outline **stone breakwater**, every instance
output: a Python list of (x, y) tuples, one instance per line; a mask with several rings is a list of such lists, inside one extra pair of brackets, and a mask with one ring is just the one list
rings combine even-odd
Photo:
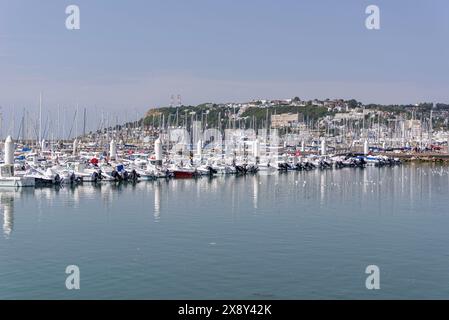
[(398, 158), (403, 162), (425, 162), (442, 163), (449, 164), (449, 154), (433, 153), (408, 153), (406, 154), (386, 153), (381, 154), (383, 155), (391, 157)]

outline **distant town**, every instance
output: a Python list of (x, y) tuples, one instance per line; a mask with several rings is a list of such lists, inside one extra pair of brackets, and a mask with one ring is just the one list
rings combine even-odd
[(294, 130), (305, 126), (331, 130), (348, 121), (356, 122), (377, 123), (386, 124), (398, 121), (406, 121), (406, 126), (411, 128), (415, 131), (420, 131), (426, 126), (435, 129), (448, 130), (449, 104), (437, 103), (422, 103), (403, 105), (363, 104), (355, 100), (332, 99), (320, 100), (303, 100), (296, 97), (291, 99), (269, 100), (254, 100), (249, 102), (233, 103), (206, 103), (195, 106), (181, 105), (150, 109), (143, 120), (145, 125), (149, 127), (170, 126), (184, 126), (192, 121), (201, 121), (204, 127), (229, 128), (273, 128)]
[(356, 143), (360, 145), (361, 141), (368, 140), (371, 145), (382, 146), (380, 145), (427, 148), (434, 143), (446, 145), (449, 137), (449, 104), (425, 102), (416, 104), (398, 105), (364, 104), (356, 100), (333, 99), (317, 100), (305, 100), (296, 97), (289, 99), (266, 100), (262, 99), (245, 102), (223, 103), (204, 103), (197, 105), (172, 104), (168, 107), (150, 108), (140, 120), (111, 126), (102, 125), (97, 129), (77, 138), (78, 140), (95, 141), (105, 144), (113, 138), (118, 142), (132, 144), (148, 143), (163, 134), (169, 140), (170, 130), (182, 128), (192, 134), (209, 129), (216, 129), (223, 132), (228, 129), (252, 129), (259, 133), (265, 131), (276, 129), (281, 136), (292, 135), (297, 144), (300, 140), (311, 141), (320, 141), (323, 137), (336, 144), (350, 145)]

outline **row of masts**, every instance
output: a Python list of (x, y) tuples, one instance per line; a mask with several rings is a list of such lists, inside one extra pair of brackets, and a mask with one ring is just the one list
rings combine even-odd
[(51, 110), (45, 110), (43, 103), (43, 97), (40, 93), (38, 108), (37, 112), (32, 112), (28, 108), (24, 108), (17, 112), (18, 108), (12, 106), (8, 119), (4, 120), (5, 116), (0, 107), (0, 139), (4, 139), (4, 134), (11, 134), (15, 141), (25, 143), (38, 145), (42, 140), (53, 141), (72, 141), (76, 138), (81, 139), (86, 136), (91, 132), (106, 132), (110, 138), (113, 136), (112, 132), (125, 121), (128, 127), (135, 129), (142, 126), (138, 112), (135, 113), (135, 118), (130, 118), (130, 112), (123, 112), (121, 116), (95, 107), (89, 112), (87, 107), (80, 108), (79, 105), (71, 106), (63, 106), (59, 105)]
[[(170, 135), (172, 129), (185, 128), (191, 135), (197, 130), (203, 131), (209, 128), (209, 112), (198, 113), (185, 111), (182, 115), (178, 107), (175, 114), (171, 114), (166, 118), (164, 114), (150, 115), (146, 122), (142, 121), (136, 113), (136, 121), (129, 122), (125, 128), (119, 124), (128, 122), (126, 118), (115, 116), (110, 113), (101, 112), (99, 121), (96, 126), (88, 125), (88, 115), (87, 108), (82, 108), (81, 113), (79, 106), (72, 108), (57, 108), (56, 119), (54, 113), (47, 112), (44, 120), (43, 107), (43, 97), (40, 93), (37, 119), (24, 108), (18, 128), (16, 129), (15, 112), (7, 132), (12, 133), (16, 141), (29, 144), (40, 145), (44, 139), (48, 142), (82, 140), (97, 142), (101, 144), (109, 143), (111, 139), (127, 142), (139, 143), (145, 140), (149, 135), (160, 134)], [(408, 145), (423, 146), (432, 144), (434, 139), (433, 114), (431, 110), (429, 118), (425, 118), (423, 114), (412, 113), (411, 121), (418, 121), (418, 131), (413, 128), (406, 128), (407, 119), (399, 116), (395, 119), (383, 119), (380, 114), (367, 119), (345, 119), (337, 121), (328, 117), (321, 119), (312, 119), (305, 117), (304, 121), (297, 126), (291, 127), (278, 128), (277, 132), (287, 141), (292, 135), (296, 141), (320, 141), (325, 139), (331, 144), (350, 149), (354, 144), (366, 140), (372, 145), (380, 146), (399, 147)], [(224, 119), (222, 113), (218, 112), (215, 128), (223, 132), (227, 130), (246, 130), (251, 129), (257, 132), (262, 130), (271, 131), (270, 122), (270, 110), (266, 109), (266, 118), (258, 121), (254, 116), (244, 119), (237, 119), (235, 108)], [(91, 133), (88, 138), (88, 126)]]

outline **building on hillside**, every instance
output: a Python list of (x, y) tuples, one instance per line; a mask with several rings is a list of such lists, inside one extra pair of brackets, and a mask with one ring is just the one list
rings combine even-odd
[(350, 112), (342, 113), (336, 113), (334, 117), (335, 122), (336, 121), (345, 120), (362, 120), (364, 116), (364, 114), (359, 112), (356, 112), (351, 110)]
[(298, 125), (299, 123), (303, 121), (303, 115), (298, 113), (292, 114), (294, 113), (285, 113), (283, 114), (277, 114), (271, 115), (271, 127), (273, 128), (294, 127)]

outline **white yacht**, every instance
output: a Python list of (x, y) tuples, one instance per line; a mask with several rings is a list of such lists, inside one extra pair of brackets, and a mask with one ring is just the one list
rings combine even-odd
[(14, 176), (14, 166), (10, 164), (4, 164), (0, 166), (0, 187), (34, 187), (35, 185), (35, 179), (31, 177), (26, 177)]

